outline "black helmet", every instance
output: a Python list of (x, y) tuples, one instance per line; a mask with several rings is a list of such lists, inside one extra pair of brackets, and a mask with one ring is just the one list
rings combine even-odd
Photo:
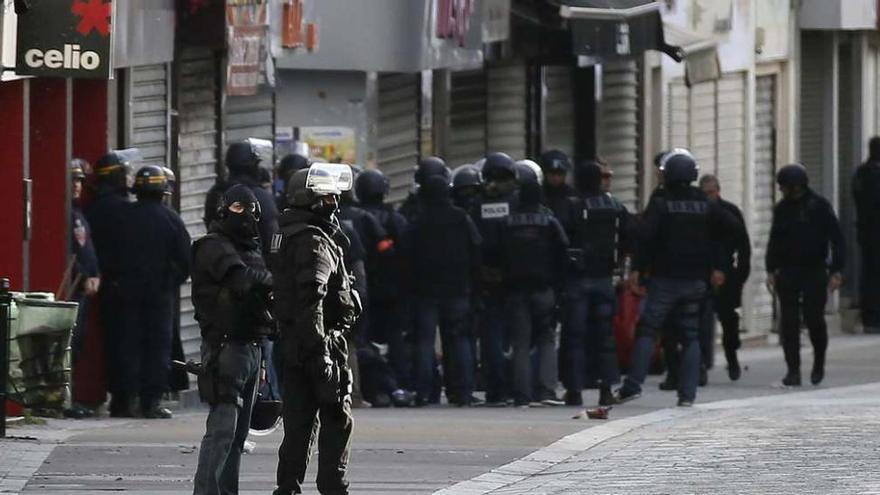
[(131, 191), (138, 195), (147, 194), (163, 195), (167, 193), (168, 189), (168, 182), (167, 177), (162, 167), (154, 165), (145, 165), (138, 170), (135, 176), (134, 184)]
[(96, 162), (94, 170), (99, 184), (103, 184), (119, 191), (126, 191), (128, 178), (131, 170), (129, 160), (121, 153), (117, 151), (111, 151), (102, 157)]
[(259, 398), (254, 404), (251, 416), (250, 429), (253, 434), (260, 436), (268, 434), (274, 431), (280, 423), (282, 409), (282, 405), (281, 401), (275, 400), (265, 400)]
[(290, 180), (291, 177), (296, 171), (308, 168), (310, 165), (310, 160), (305, 156), (297, 154), (289, 154), (283, 157), (279, 163), (277, 171), (279, 177), (286, 183)]
[(71, 180), (85, 180), (86, 176), (85, 171), (89, 168), (89, 164), (84, 160), (79, 158), (75, 158), (70, 161), (69, 169), (71, 176)]
[(574, 184), (578, 191), (584, 193), (592, 193), (599, 192), (601, 189), (603, 170), (601, 165), (597, 162), (593, 160), (580, 160), (576, 162), (574, 169)]
[(541, 167), (545, 173), (556, 172), (568, 172), (572, 168), (570, 159), (563, 151), (556, 149), (552, 149), (541, 154), (539, 161)]
[(520, 184), (531, 183), (536, 183), (539, 185), (543, 185), (543, 171), (534, 161), (526, 159), (515, 162), (515, 166), (517, 174), (517, 180)]
[(217, 208), (217, 217), (224, 220), (229, 214), (229, 207), (237, 202), (254, 216), (255, 220), (259, 221), (261, 217), (261, 207), (258, 200), (252, 190), (247, 186), (243, 184), (235, 184), (228, 189), (222, 196)]
[(173, 194), (176, 184), (177, 180), (176, 179), (176, 175), (173, 170), (167, 167), (162, 167), (164, 173), (166, 177), (167, 183), (167, 187), (166, 194), (170, 195)]
[(480, 170), (474, 165), (461, 165), (454, 170), (452, 176), (453, 177), (452, 181), (453, 189), (456, 190), (467, 187), (480, 187), (482, 184), (482, 180)]
[(667, 186), (675, 184), (689, 184), (698, 179), (699, 173), (699, 168), (693, 156), (686, 150), (673, 150), (665, 155), (661, 161), (661, 169), (664, 173), (664, 182)]
[(228, 147), (225, 157), (225, 163), (231, 174), (242, 174), (256, 177), (258, 165), (261, 159), (254, 145), (248, 140), (243, 140), (232, 144)]
[(355, 181), (355, 192), (357, 196), (362, 202), (371, 203), (381, 203), (389, 191), (390, 185), (388, 180), (381, 171), (374, 169), (368, 169), (359, 173)]
[(508, 179), (515, 180), (517, 176), (515, 164), (510, 156), (501, 152), (495, 152), (486, 156), (486, 160), (482, 169), (482, 177), (485, 182), (499, 181)]
[(421, 160), (416, 170), (414, 179), (417, 185), (423, 185), (429, 177), (436, 176), (442, 176), (449, 182), (451, 182), (451, 172), (443, 159), (435, 156), (429, 156)]
[(798, 187), (806, 188), (809, 184), (809, 178), (806, 168), (800, 164), (790, 164), (780, 168), (777, 174), (776, 180), (779, 186), (784, 187)]
[(286, 195), (289, 204), (295, 207), (310, 209), (318, 204), (319, 199), (325, 196), (339, 196), (344, 192), (350, 190), (352, 185), (352, 170), (350, 166), (341, 164), (314, 163), (307, 169), (303, 169), (295, 172), (288, 183)]

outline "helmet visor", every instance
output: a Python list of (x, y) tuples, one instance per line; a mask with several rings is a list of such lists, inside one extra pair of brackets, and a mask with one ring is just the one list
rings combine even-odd
[(306, 188), (318, 195), (328, 195), (333, 194), (337, 195), (343, 192), (351, 190), (353, 183), (353, 175), (351, 167), (344, 164), (315, 163), (310, 167), (306, 182)]

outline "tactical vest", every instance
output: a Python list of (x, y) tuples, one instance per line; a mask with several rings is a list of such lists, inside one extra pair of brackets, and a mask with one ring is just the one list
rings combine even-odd
[(576, 199), (580, 204), (580, 208), (576, 209), (577, 218), (572, 219), (574, 226), (574, 235), (572, 241), (572, 248), (580, 250), (579, 254), (581, 261), (580, 265), (572, 268), (579, 274), (591, 277), (610, 277), (618, 261), (618, 245), (623, 207), (617, 200), (607, 194), (600, 194), (595, 196)]
[(506, 231), (504, 246), (506, 253), (508, 282), (514, 286), (524, 288), (541, 288), (549, 286), (552, 282), (555, 274), (554, 261), (553, 230), (552, 217), (550, 212), (540, 212), (518, 212), (513, 214), (506, 219)]
[(221, 259), (227, 270), (239, 266), (245, 266), (261, 272), (267, 269), (259, 249), (247, 250), (237, 249), (233, 242), (221, 234), (210, 233), (193, 244), (193, 251), (195, 263), (192, 292), (193, 302), (204, 339), (215, 342), (230, 339), (244, 341), (256, 340), (271, 333), (273, 325), (267, 291), (253, 290), (243, 296), (236, 295), (219, 281), (207, 276), (199, 276), (204, 270), (199, 265), (199, 251), (203, 249), (219, 249), (222, 254)]
[(710, 240), (709, 223), (709, 203), (707, 199), (694, 195), (695, 197), (680, 199), (669, 197), (660, 200), (663, 213), (659, 235), (658, 251), (655, 264), (655, 272), (661, 275), (680, 276), (686, 274), (704, 273), (707, 277), (713, 262), (713, 247)]

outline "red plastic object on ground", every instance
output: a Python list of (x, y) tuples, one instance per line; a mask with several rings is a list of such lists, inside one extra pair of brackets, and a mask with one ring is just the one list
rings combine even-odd
[(6, 405), (6, 417), (17, 417), (23, 415), (23, 406), (10, 398), (7, 398)]

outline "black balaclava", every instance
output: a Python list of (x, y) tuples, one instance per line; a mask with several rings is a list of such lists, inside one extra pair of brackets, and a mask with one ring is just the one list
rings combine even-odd
[[(251, 189), (244, 185), (238, 184), (229, 188), (224, 195), (222, 206), (223, 210), (220, 214), (222, 230), (237, 242), (248, 247), (255, 247), (258, 243), (259, 230), (258, 226), (259, 220), (259, 204)], [(227, 208), (235, 202), (239, 202), (244, 208), (243, 213), (234, 213)]]

